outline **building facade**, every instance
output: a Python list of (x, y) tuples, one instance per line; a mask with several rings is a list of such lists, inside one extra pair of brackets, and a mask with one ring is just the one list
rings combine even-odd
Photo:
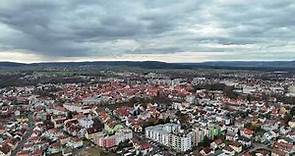
[(192, 149), (192, 141), (193, 137), (192, 132), (188, 133), (184, 132), (184, 130), (182, 130), (180, 125), (172, 123), (167, 123), (167, 124), (152, 126), (146, 128), (145, 131), (145, 135), (146, 137), (159, 143), (169, 147), (175, 150), (180, 152), (184, 152)]

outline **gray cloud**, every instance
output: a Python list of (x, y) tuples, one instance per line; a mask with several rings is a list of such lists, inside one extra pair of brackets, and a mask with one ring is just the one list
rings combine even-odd
[[(271, 58), (287, 59), (295, 56), (292, 46), (295, 42), (295, 18), (292, 18), (295, 13), (295, 2), (291, 0), (272, 1), (268, 0), (214, 0), (210, 1), (198, 0), (141, 0), (137, 1), (131, 0), (109, 0), (105, 1), (99, 0), (46, 0), (42, 1), (36, 0), (9, 0), (11, 1), (0, 1), (0, 51), (19, 51), (51, 57), (55, 56), (60, 57), (102, 56), (132, 54), (159, 54), (183, 52), (195, 52), (197, 56), (199, 52), (218, 52), (222, 53), (235, 52), (233, 58), (238, 58), (242, 51), (252, 53), (254, 59), (269, 54)], [(285, 52), (292, 52), (289, 56)], [(284, 53), (284, 58), (279, 54)]]

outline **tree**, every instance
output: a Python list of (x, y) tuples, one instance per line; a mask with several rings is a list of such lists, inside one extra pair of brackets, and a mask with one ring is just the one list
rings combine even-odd
[(288, 124), (289, 121), (292, 120), (295, 114), (295, 106), (291, 108), (289, 113), (287, 113), (284, 117), (284, 119), (283, 119), (286, 124)]
[(292, 117), (293, 118), (295, 114), (295, 106), (291, 108), (290, 113), (290, 114)]
[(210, 142), (211, 142), (209, 138), (206, 136), (205, 135), (203, 141), (198, 144), (203, 147), (207, 147), (210, 146)]

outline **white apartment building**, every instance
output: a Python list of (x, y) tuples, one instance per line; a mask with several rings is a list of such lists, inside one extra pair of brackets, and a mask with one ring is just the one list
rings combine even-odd
[(133, 135), (132, 130), (125, 128), (127, 129), (123, 128), (125, 129), (121, 129), (115, 134), (116, 136), (116, 142), (117, 146), (120, 142), (125, 142), (123, 141), (129, 140), (133, 138)]
[(167, 124), (152, 126), (146, 128), (145, 131), (145, 136), (150, 139), (160, 143), (173, 149), (180, 152), (184, 152), (189, 150), (192, 149), (192, 133), (184, 133), (183, 129), (182, 131), (180, 125), (172, 123), (167, 123)]
[(169, 144), (170, 142), (170, 147), (171, 147), (177, 151), (181, 151), (182, 152), (187, 151), (191, 149), (192, 149), (192, 133), (185, 134), (181, 134), (177, 133), (179, 134), (170, 134), (170, 139)]

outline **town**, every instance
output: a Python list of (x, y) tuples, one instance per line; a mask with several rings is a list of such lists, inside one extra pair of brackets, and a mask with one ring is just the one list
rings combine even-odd
[(74, 155), (89, 156), (102, 155), (122, 155), (126, 156), (137, 155), (149, 155), (158, 156), (175, 155), (220, 156), (285, 156), (295, 154), (295, 74), (287, 72), (259, 71), (214, 70), (205, 69), (201, 70), (136, 70), (132, 71), (124, 70), (103, 70), (95, 72), (90, 72), (54, 70), (28, 72), (24, 71), (12, 72), (4, 72), (0, 75), (6, 80), (13, 79), (11, 83), (5, 82), (0, 90), (0, 156), (29, 156), (60, 155), (65, 156)]

